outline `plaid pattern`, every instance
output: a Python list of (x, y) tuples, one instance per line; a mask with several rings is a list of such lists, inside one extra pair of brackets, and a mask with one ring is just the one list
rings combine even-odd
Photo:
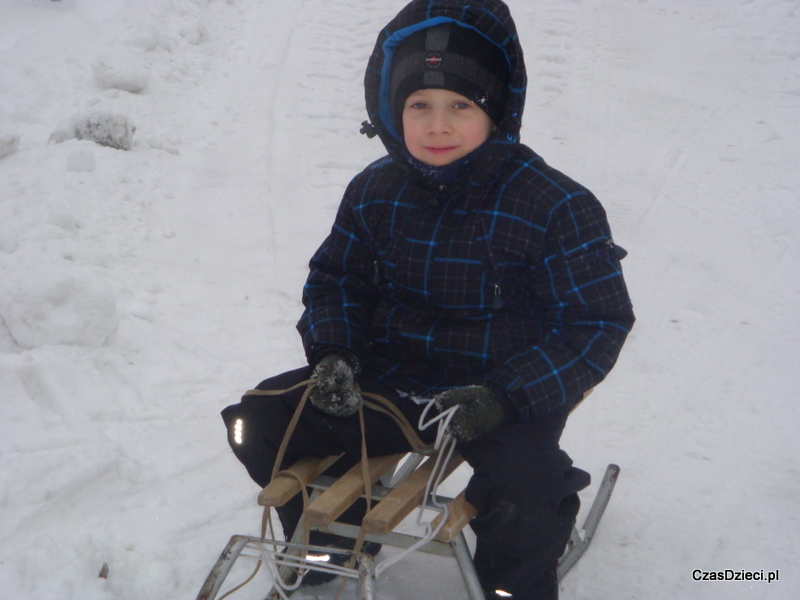
[[(379, 36), (366, 76), (367, 108), (390, 156), (370, 165), (349, 184), (330, 234), (312, 259), (303, 298), (306, 309), (298, 325), (310, 362), (328, 347), (344, 347), (356, 355), (366, 371), (397, 390), (425, 397), (461, 385), (488, 384), (504, 389), (524, 419), (573, 406), (586, 390), (600, 382), (613, 366), (635, 319), (603, 207), (588, 190), (553, 168), (518, 140), (525, 86), (525, 70), (514, 27), (505, 5), (498, 1), (434, 2), (419, 0), (410, 4)], [(404, 160), (402, 143), (381, 115), (389, 98), (382, 97), (381, 73), (391, 59), (391, 45), (386, 41), (438, 19), (455, 19), (477, 28), (504, 48), (513, 68), (505, 115), (470, 174), (451, 186), (437, 186), (422, 177)]]
[(631, 306), (603, 208), (589, 191), (552, 168), (526, 146), (519, 146), (498, 184), (486, 189), (465, 186), (446, 192), (409, 179), (407, 171), (393, 161), (383, 161), (363, 171), (349, 186), (329, 237), (314, 256), (304, 294), (306, 310), (298, 325), (309, 356), (330, 345), (349, 348), (381, 382), (412, 394), (429, 395), (454, 386), (491, 383), (505, 389), (524, 417), (572, 406), (586, 390), (601, 381), (613, 365), (633, 321)]

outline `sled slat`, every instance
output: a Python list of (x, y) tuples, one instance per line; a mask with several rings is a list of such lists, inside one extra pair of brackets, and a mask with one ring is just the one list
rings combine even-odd
[[(466, 525), (474, 518), (478, 510), (465, 499), (465, 491), (463, 491), (448, 504), (448, 517), (435, 539), (442, 541), (451, 542)], [(433, 529), (437, 526), (445, 514), (443, 513), (436, 517), (432, 524)]]
[[(408, 476), (404, 481), (399, 484), (374, 508), (365, 517), (362, 525), (365, 532), (383, 535), (387, 535), (423, 501), (426, 485), (435, 465), (435, 457), (429, 457), (427, 461)], [(448, 476), (463, 462), (463, 458), (456, 454), (447, 465), (443, 479)]]
[[(365, 488), (362, 476), (362, 464), (358, 463), (334, 483), (330, 487), (309, 505), (305, 514), (311, 526), (325, 527), (331, 523), (356, 501), (358, 497), (365, 493)], [(405, 454), (391, 455), (368, 458), (368, 469), (371, 485), (376, 482), (399, 462)]]
[(273, 507), (283, 506), (289, 500), (301, 491), (302, 487), (307, 485), (339, 459), (340, 455), (322, 458), (306, 457), (301, 459), (286, 469), (295, 474), (297, 478), (287, 475), (278, 474), (268, 485), (263, 488), (258, 497), (258, 504), (262, 506)]

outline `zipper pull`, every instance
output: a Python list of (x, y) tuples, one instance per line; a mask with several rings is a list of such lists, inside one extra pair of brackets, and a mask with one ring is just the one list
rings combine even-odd
[(501, 289), (499, 283), (494, 284), (494, 297), (492, 305), (492, 309), (498, 309), (502, 308)]
[(376, 286), (380, 284), (380, 278), (378, 261), (376, 259), (373, 263), (374, 270), (373, 271), (373, 276), (372, 283)]

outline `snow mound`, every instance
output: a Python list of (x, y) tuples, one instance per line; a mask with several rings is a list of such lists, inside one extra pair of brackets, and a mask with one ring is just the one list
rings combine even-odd
[(142, 58), (127, 53), (110, 56), (103, 56), (97, 59), (92, 66), (92, 70), (96, 79), (100, 86), (106, 89), (117, 89), (133, 93), (141, 92), (146, 88), (149, 80), (150, 73)]
[(89, 140), (101, 145), (123, 150), (131, 150), (133, 138), (136, 129), (126, 115), (118, 113), (102, 112), (92, 112), (77, 116), (59, 125), (49, 138), (51, 142), (60, 143), (72, 139)]
[(181, 28), (180, 35), (192, 45), (197, 46), (204, 43), (209, 40), (210, 36), (206, 27), (201, 23), (190, 23)]
[(4, 131), (0, 131), (0, 160), (16, 152), (19, 144), (20, 138), (19, 134)]
[(19, 346), (29, 349), (50, 345), (72, 345), (99, 347), (116, 331), (118, 324), (116, 303), (111, 286), (102, 278), (84, 269), (68, 266), (45, 265), (32, 268), (12, 268), (3, 273), (0, 285), (0, 312), (11, 335)]
[(79, 149), (69, 153), (67, 166), (68, 170), (74, 172), (92, 172), (95, 170), (96, 164), (94, 156), (91, 151), (84, 149)]

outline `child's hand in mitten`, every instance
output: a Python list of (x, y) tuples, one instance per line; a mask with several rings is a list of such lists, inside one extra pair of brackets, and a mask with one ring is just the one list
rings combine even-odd
[(323, 411), (334, 416), (345, 417), (352, 415), (361, 407), (363, 401), (360, 395), (354, 388), (354, 372), (345, 356), (336, 352), (332, 352), (323, 356), (312, 371), (312, 377), (316, 382), (309, 395), (309, 399), (314, 406)]
[(506, 422), (506, 413), (499, 396), (492, 388), (484, 386), (466, 386), (445, 391), (435, 396), (434, 401), (440, 412), (455, 406), (459, 406), (449, 423), (448, 430), (455, 439), (461, 442), (470, 441), (495, 429)]

